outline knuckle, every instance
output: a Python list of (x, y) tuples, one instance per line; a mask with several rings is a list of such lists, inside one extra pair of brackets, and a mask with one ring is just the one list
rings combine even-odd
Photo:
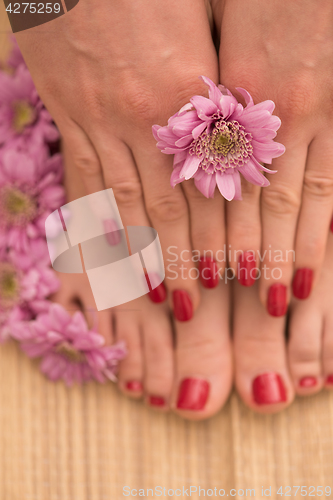
[(133, 179), (129, 180), (121, 180), (117, 181), (112, 184), (112, 188), (116, 199), (119, 204), (123, 206), (131, 206), (136, 204), (143, 197), (143, 193), (141, 183), (139, 179)]
[(95, 157), (95, 156), (89, 154), (89, 153), (85, 154), (81, 153), (81, 154), (77, 152), (77, 153), (73, 154), (73, 161), (77, 168), (81, 171), (83, 175), (88, 176), (94, 176), (100, 172), (100, 167), (99, 163)]
[(151, 216), (152, 220), (158, 220), (165, 223), (173, 223), (178, 221), (185, 217), (187, 213), (187, 208), (185, 200), (177, 199), (169, 195), (165, 195), (158, 198), (152, 198), (149, 200), (147, 200), (146, 207), (149, 215)]
[(279, 88), (277, 101), (278, 103), (279, 113), (283, 117), (287, 117), (289, 122), (292, 122), (296, 119), (310, 114), (313, 110), (315, 104), (317, 92), (315, 83), (312, 77), (309, 77), (307, 73), (300, 72), (292, 78), (292, 80), (287, 81)]
[(304, 177), (304, 191), (312, 197), (317, 198), (331, 198), (333, 194), (333, 178), (327, 177), (323, 177), (317, 173), (307, 172), (306, 170)]
[(267, 210), (275, 215), (294, 215), (298, 213), (300, 206), (300, 197), (293, 191), (289, 187), (282, 186), (278, 186), (267, 188), (262, 192), (262, 203), (263, 209)]
[(155, 92), (142, 85), (133, 85), (133, 88), (128, 88), (124, 90), (123, 98), (120, 102), (120, 106), (123, 108), (123, 112), (128, 116), (136, 123), (151, 125), (157, 122), (159, 113), (160, 100)]

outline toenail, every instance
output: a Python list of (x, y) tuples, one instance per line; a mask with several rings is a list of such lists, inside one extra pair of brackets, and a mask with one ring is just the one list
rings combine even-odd
[(173, 293), (174, 317), (179, 321), (188, 321), (192, 318), (193, 314), (193, 308), (191, 299), (188, 293), (184, 290), (174, 290)]
[(253, 394), (254, 400), (257, 404), (261, 405), (266, 404), (275, 404), (287, 401), (286, 391), (282, 379), (279, 374), (270, 372), (271, 373), (265, 373), (258, 376), (253, 380)]
[(305, 299), (309, 297), (311, 291), (313, 278), (313, 270), (308, 268), (301, 268), (296, 271), (293, 281), (292, 286), (294, 296), (299, 299)]
[(107, 241), (111, 246), (115, 246), (119, 244), (121, 240), (121, 234), (118, 227), (117, 222), (113, 219), (108, 219), (103, 221), (104, 228), (106, 236)]
[(131, 380), (133, 381), (127, 381), (126, 384), (126, 389), (133, 392), (142, 392), (143, 389), (142, 384), (141, 382), (136, 380)]
[(158, 407), (162, 407), (165, 406), (165, 400), (163, 397), (157, 396), (149, 396), (148, 400), (150, 405)]
[(256, 270), (256, 261), (254, 252), (250, 251), (246, 251), (239, 256), (237, 278), (240, 284), (244, 286), (249, 287), (255, 283), (257, 271)]
[(268, 292), (267, 307), (268, 313), (272, 316), (277, 317), (285, 315), (287, 311), (287, 290), (286, 286), (279, 283), (275, 283), (270, 287)]
[(199, 261), (199, 275), (201, 284), (206, 288), (210, 289), (214, 288), (218, 285), (220, 276), (219, 275), (219, 271), (215, 260), (209, 257), (201, 257)]
[(177, 409), (192, 410), (202, 410), (207, 402), (210, 387), (208, 382), (202, 379), (186, 378), (188, 379), (183, 379), (180, 385), (177, 404)]
[(326, 379), (326, 383), (330, 385), (333, 385), (333, 375), (328, 375)]
[(155, 303), (160, 303), (164, 302), (167, 296), (167, 293), (166, 288), (163, 282), (158, 285), (154, 288), (152, 290), (153, 283), (156, 278), (158, 284), (160, 281), (160, 279), (157, 274), (151, 273), (150, 273), (148, 277), (148, 273), (145, 273), (146, 280), (149, 288), (149, 293), (147, 294), (151, 301)]
[(309, 376), (305, 376), (307, 377), (303, 377), (299, 382), (300, 387), (308, 388), (313, 387), (316, 385), (317, 385), (317, 380), (315, 377)]

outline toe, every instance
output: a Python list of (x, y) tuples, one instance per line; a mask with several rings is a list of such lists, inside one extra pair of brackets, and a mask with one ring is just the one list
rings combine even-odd
[(169, 409), (174, 371), (173, 334), (170, 320), (168, 314), (166, 305), (156, 305), (146, 304), (147, 309), (143, 322), (144, 380), (145, 398), (148, 405), (155, 409), (164, 411)]
[(227, 286), (221, 283), (217, 288), (210, 290), (202, 289), (202, 300), (196, 314), (190, 322), (184, 323), (176, 322), (176, 374), (173, 392), (172, 406), (177, 413), (186, 418), (196, 420), (207, 418), (216, 413), (224, 404), (230, 392), (232, 383), (232, 360), (229, 327), (229, 291)]
[[(129, 310), (124, 307), (118, 307), (115, 312), (115, 328), (117, 341), (125, 341), (128, 354), (125, 359), (121, 361), (118, 374), (118, 385), (121, 390), (129, 396), (136, 398), (142, 397), (143, 391), (143, 349), (141, 337), (141, 317), (138, 310)], [(129, 304), (136, 309), (135, 300)], [(130, 305), (126, 304), (128, 308)]]
[(284, 338), (285, 319), (270, 316), (260, 302), (256, 285), (250, 288), (244, 288), (234, 281), (233, 285), (234, 313), (233, 330), (234, 338), (235, 378), (236, 387), (240, 396), (247, 405), (254, 410), (263, 413), (273, 413), (281, 410), (291, 403), (294, 395), (293, 387), (288, 373), (285, 337)]
[(323, 387), (322, 364), (322, 341), (323, 317), (317, 303), (312, 298), (311, 302), (295, 301), (292, 306), (291, 311), (289, 327), (289, 332), (288, 355), (290, 372), (296, 393), (305, 396), (319, 391)]

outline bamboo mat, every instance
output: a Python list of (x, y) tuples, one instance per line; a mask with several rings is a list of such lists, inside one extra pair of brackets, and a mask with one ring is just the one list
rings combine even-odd
[[(136, 402), (126, 399), (111, 385), (102, 386), (92, 383), (85, 386), (68, 389), (61, 383), (49, 383), (39, 372), (36, 364), (25, 357), (13, 343), (0, 346), (0, 500), (114, 500), (137, 497), (123, 497), (123, 486), (139, 489), (160, 486), (172, 489), (194, 486), (205, 488), (223, 488), (230, 497), (236, 493), (230, 489), (255, 489), (257, 497), (261, 497), (261, 488), (271, 488), (271, 498), (282, 498), (276, 494), (278, 488), (296, 485), (315, 486), (333, 486), (333, 393), (324, 392), (314, 397), (299, 399), (287, 410), (275, 416), (259, 416), (248, 410), (234, 393), (221, 413), (207, 422), (187, 423), (176, 416), (159, 414)], [(0, 6), (0, 56), (6, 53), (8, 25), (2, 3)], [(192, 494), (191, 499), (203, 498), (203, 494)], [(234, 496), (239, 500), (242, 496), (241, 490)], [(159, 498), (174, 498), (171, 493)]]

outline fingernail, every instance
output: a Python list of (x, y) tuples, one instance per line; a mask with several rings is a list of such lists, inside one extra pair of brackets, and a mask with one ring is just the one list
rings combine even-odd
[(333, 217), (331, 222), (330, 229), (332, 233), (333, 231)]
[(202, 410), (204, 407), (207, 401), (209, 393), (209, 384), (206, 380), (200, 379), (189, 378), (182, 380), (180, 385), (177, 404), (177, 409), (194, 410)]
[(277, 317), (285, 315), (287, 311), (287, 287), (279, 283), (276, 283), (270, 287), (268, 293), (267, 307), (268, 313), (272, 316)]
[(199, 263), (199, 275), (201, 284), (206, 288), (210, 289), (214, 288), (218, 285), (219, 281), (219, 273), (217, 265), (214, 259), (210, 257), (201, 257)]
[(167, 293), (166, 288), (163, 282), (158, 285), (154, 288), (153, 288), (155, 279), (156, 279), (158, 283), (160, 280), (158, 276), (151, 273), (145, 273), (145, 275), (148, 285), (149, 289), (149, 293), (147, 294), (151, 301), (155, 303), (160, 303), (164, 302), (167, 296)]
[(253, 394), (254, 400), (257, 404), (261, 405), (266, 404), (275, 404), (283, 402), (287, 400), (286, 392), (280, 375), (276, 373), (271, 372), (269, 373), (265, 373), (258, 376), (253, 380)]
[(121, 240), (121, 236), (117, 223), (114, 219), (108, 219), (103, 221), (104, 230), (105, 232), (106, 238), (110, 246), (115, 246), (119, 244)]
[(326, 379), (326, 383), (328, 384), (333, 385), (333, 375), (328, 375)]
[(305, 376), (307, 377), (303, 377), (299, 382), (300, 387), (306, 387), (304, 388), (314, 387), (316, 384), (317, 386), (317, 380), (315, 377), (309, 376)]
[(131, 380), (133, 381), (127, 381), (126, 384), (126, 389), (133, 392), (142, 392), (143, 389), (142, 384), (141, 382), (136, 380)]
[(240, 284), (244, 286), (249, 287), (255, 283), (256, 279), (256, 261), (254, 253), (255, 252), (247, 251), (242, 253), (239, 257), (238, 264), (238, 270), (237, 277)]
[(173, 298), (174, 314), (175, 318), (179, 321), (188, 321), (192, 318), (193, 314), (193, 308), (191, 299), (188, 293), (184, 290), (174, 290), (173, 293)]
[(293, 281), (292, 286), (294, 296), (299, 299), (305, 299), (309, 297), (311, 291), (313, 278), (313, 270), (308, 268), (301, 268), (296, 271)]
[(149, 396), (148, 400), (150, 405), (158, 407), (162, 407), (165, 406), (165, 400), (163, 397), (157, 396)]

